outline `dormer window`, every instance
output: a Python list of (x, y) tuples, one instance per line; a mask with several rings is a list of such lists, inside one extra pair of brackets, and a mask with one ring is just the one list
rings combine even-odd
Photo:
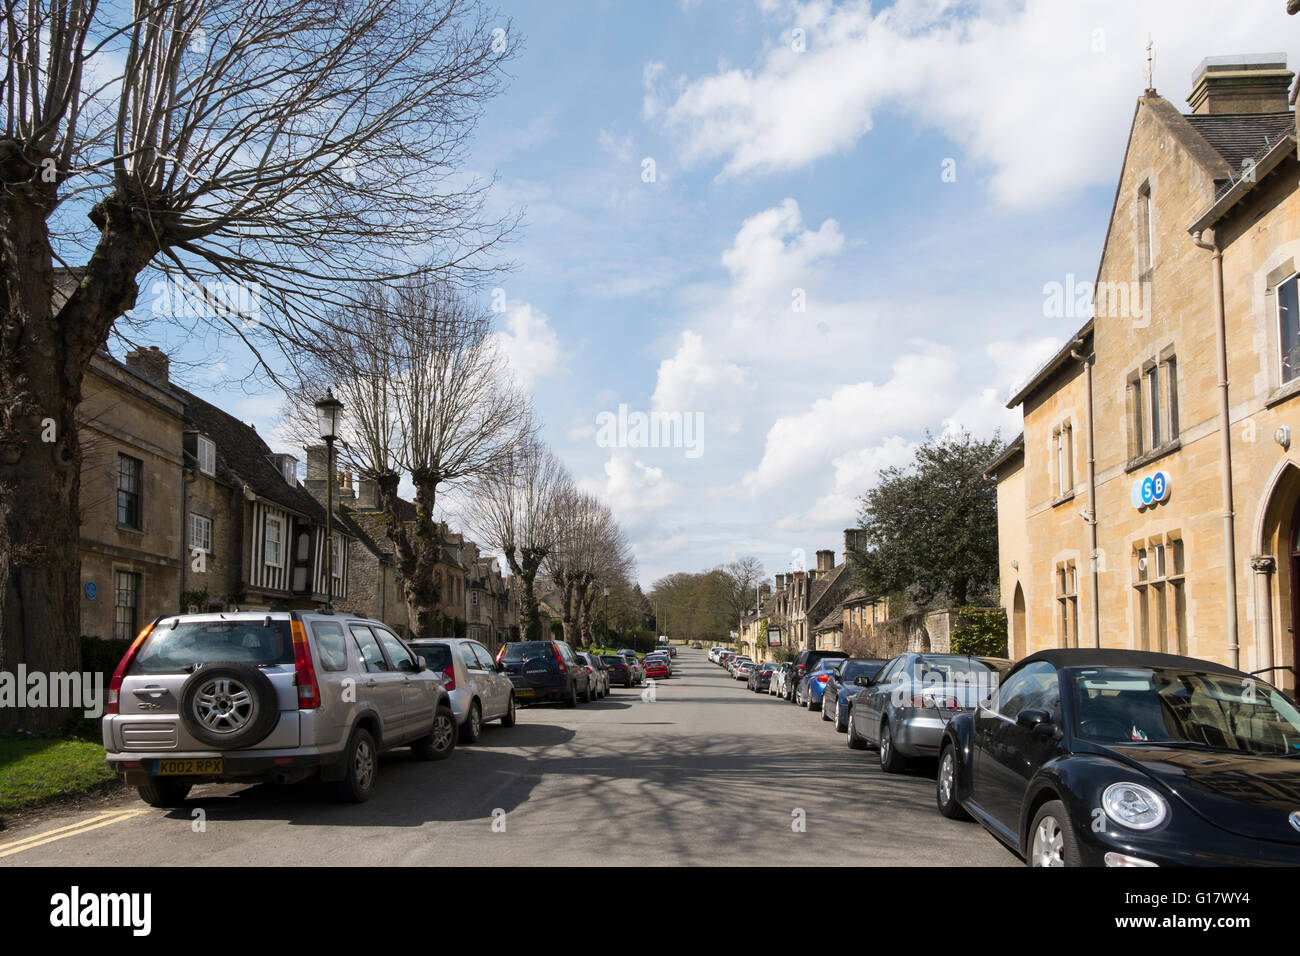
[(281, 474), (286, 483), (293, 485), (297, 485), (297, 469), (298, 461), (294, 456), (286, 454), (277, 454), (272, 456), (272, 460)]
[(215, 476), (215, 457), (216, 453), (215, 442), (208, 438), (198, 435), (197, 440), (196, 455), (198, 468), (201, 473), (211, 476)]

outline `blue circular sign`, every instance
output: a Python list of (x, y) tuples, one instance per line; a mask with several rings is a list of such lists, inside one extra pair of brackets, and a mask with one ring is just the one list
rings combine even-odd
[(84, 589), (85, 597), (90, 600), (94, 600), (97, 595), (97, 587), (93, 580), (85, 583)]
[(1152, 486), (1153, 500), (1160, 501), (1166, 497), (1167, 487), (1167, 476), (1162, 472), (1157, 472), (1152, 478)]
[(1141, 495), (1143, 503), (1149, 505), (1155, 500), (1154, 485), (1154, 480), (1150, 476), (1142, 480)]

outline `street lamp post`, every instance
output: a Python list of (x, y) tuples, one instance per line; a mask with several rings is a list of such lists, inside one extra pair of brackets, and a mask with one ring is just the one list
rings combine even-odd
[(325, 548), (326, 566), (327, 610), (333, 610), (332, 598), (333, 594), (332, 580), (333, 576), (332, 499), (332, 487), (334, 478), (333, 445), (338, 433), (338, 426), (344, 404), (334, 397), (331, 389), (327, 388), (326, 397), (315, 402), (320, 436), (325, 441), (327, 450), (327, 469), (326, 538)]
[(607, 648), (609, 645), (608, 639), (609, 631), (608, 606), (609, 588), (607, 584), (603, 586), (604, 608), (604, 636), (603, 645)]

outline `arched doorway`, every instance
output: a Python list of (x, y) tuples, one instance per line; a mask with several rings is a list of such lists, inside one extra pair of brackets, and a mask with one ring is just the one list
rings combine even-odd
[(1026, 623), (1026, 607), (1024, 594), (1021, 585), (1018, 581), (1014, 593), (1011, 626), (1011, 637), (1010, 656), (1012, 660), (1018, 660), (1025, 656), (1027, 651), (1025, 627)]
[[(1300, 468), (1286, 461), (1275, 473), (1257, 522), (1250, 565), (1256, 572), (1254, 587), (1256, 598), (1254, 635), (1256, 642), (1253, 656), (1242, 660), (1242, 670), (1252, 670), (1260, 665), (1255, 661), (1270, 660), (1273, 667), (1296, 668), (1300, 663), (1300, 629), (1296, 626), (1300, 618)], [(1298, 683), (1292, 670), (1275, 670), (1260, 677), (1294, 691)], [(1260, 645), (1271, 637), (1271, 650)]]

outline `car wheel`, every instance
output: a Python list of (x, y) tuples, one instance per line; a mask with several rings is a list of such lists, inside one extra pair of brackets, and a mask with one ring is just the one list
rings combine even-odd
[(857, 734), (853, 721), (851, 709), (847, 720), (848, 748), (856, 750), (867, 750), (867, 742)]
[(565, 706), (568, 708), (576, 708), (578, 703), (578, 696), (575, 683), (570, 685), (569, 695), (565, 701)]
[(593, 701), (594, 697), (592, 686), (589, 681), (582, 697), (584, 703), (589, 703)]
[(940, 760), (936, 789), (937, 805), (940, 813), (947, 818), (957, 820), (967, 820), (971, 819), (956, 797), (956, 757), (955, 748), (951, 745), (945, 745)]
[(1079, 852), (1064, 804), (1058, 800), (1046, 802), (1038, 811), (1030, 828), (1030, 848), (1027, 864), (1032, 867), (1077, 867), (1081, 865)]
[(436, 710), (432, 730), (428, 736), (411, 744), (411, 750), (419, 759), (428, 761), (443, 760), (450, 756), (454, 749), (458, 738), (456, 721), (450, 708), (444, 705)]
[(832, 718), (828, 715), (825, 702), (825, 698), (823, 695), (823, 701), (821, 709), (821, 715), (823, 721), (830, 721)]
[(480, 739), (482, 730), (482, 718), (480, 704), (476, 701), (471, 703), (469, 713), (464, 724), (462, 739), (465, 744), (474, 744)]
[(378, 764), (378, 754), (373, 736), (366, 729), (358, 727), (353, 731), (348, 743), (345, 760), (344, 775), (342, 779), (333, 783), (333, 788), (336, 796), (345, 802), (360, 803), (369, 799), (373, 792)]
[(513, 727), (516, 723), (516, 703), (512, 693), (509, 698), (508, 709), (501, 719), (501, 725), (504, 727)]
[(137, 787), (138, 792), (142, 800), (151, 806), (159, 808), (173, 808), (181, 805), (185, 800), (192, 786), (191, 782), (181, 779), (160, 777), (155, 778), (148, 784)]
[(882, 722), (880, 734), (880, 765), (883, 772), (896, 773), (903, 771), (906, 767), (908, 761), (899, 754), (892, 740), (892, 734), (888, 721)]
[(835, 726), (836, 732), (843, 733), (847, 732), (847, 727), (844, 718), (845, 717), (844, 708), (839, 708), (836, 715)]

